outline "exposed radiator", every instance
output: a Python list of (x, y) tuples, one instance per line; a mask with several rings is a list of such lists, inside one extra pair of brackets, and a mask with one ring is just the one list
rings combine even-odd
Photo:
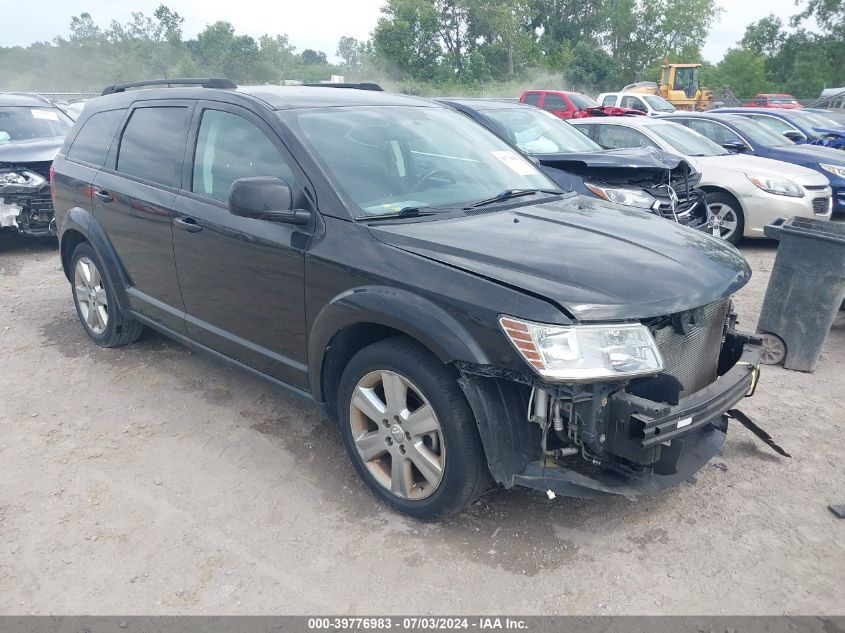
[(682, 398), (707, 386), (716, 380), (718, 364), (725, 325), (730, 306), (730, 299), (728, 298), (704, 306), (702, 323), (693, 327), (687, 335), (679, 334), (671, 324), (654, 331), (654, 337), (664, 359), (666, 373), (671, 374), (683, 384)]

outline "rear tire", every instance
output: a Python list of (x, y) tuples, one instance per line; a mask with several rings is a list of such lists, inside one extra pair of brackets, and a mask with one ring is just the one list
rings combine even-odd
[(743, 238), (745, 226), (743, 211), (737, 200), (732, 196), (724, 192), (706, 193), (706, 200), (708, 208), (708, 229), (712, 235), (719, 237), (736, 246)]
[(113, 283), (96, 253), (89, 243), (83, 241), (75, 248), (71, 260), (71, 283), (76, 311), (86, 332), (98, 345), (109, 348), (122, 346), (137, 341), (144, 329), (142, 324), (133, 319), (125, 317), (117, 306)]
[(440, 519), (457, 513), (481, 495), (490, 479), (473, 414), (455, 378), (440, 361), (421, 345), (405, 337), (396, 337), (377, 342), (358, 352), (343, 371), (338, 392), (338, 418), (344, 443), (358, 473), (375, 494), (396, 510), (422, 520)]

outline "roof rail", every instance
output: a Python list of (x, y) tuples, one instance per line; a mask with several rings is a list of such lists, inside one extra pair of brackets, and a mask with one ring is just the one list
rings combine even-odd
[(236, 84), (229, 79), (219, 78), (172, 78), (170, 79), (158, 79), (116, 84), (108, 86), (102, 91), (101, 96), (117, 93), (124, 92), (128, 89), (133, 88), (152, 86), (191, 85), (198, 85), (204, 88), (231, 89), (237, 88)]
[(342, 88), (376, 91), (383, 91), (383, 88), (379, 84), (366, 82), (362, 83), (306, 83), (301, 85), (308, 87), (319, 87)]

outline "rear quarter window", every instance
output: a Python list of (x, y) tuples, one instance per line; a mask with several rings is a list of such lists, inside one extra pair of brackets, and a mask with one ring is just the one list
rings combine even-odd
[(121, 140), (117, 163), (117, 171), (167, 186), (176, 187), (181, 183), (181, 174), (189, 117), (188, 108), (183, 106), (158, 106), (154, 107), (141, 107), (134, 110), (124, 130)]
[(113, 139), (126, 110), (124, 109), (99, 112), (94, 114), (87, 119), (73, 141), (67, 153), (67, 158), (92, 164), (101, 167), (104, 163)]

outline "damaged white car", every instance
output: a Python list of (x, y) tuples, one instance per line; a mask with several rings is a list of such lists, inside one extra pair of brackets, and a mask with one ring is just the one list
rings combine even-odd
[(49, 175), (52, 162), (73, 122), (66, 114), (42, 97), (24, 94), (0, 93), (0, 230), (14, 230), (26, 235), (37, 237), (56, 235), (53, 205), (50, 192)]

